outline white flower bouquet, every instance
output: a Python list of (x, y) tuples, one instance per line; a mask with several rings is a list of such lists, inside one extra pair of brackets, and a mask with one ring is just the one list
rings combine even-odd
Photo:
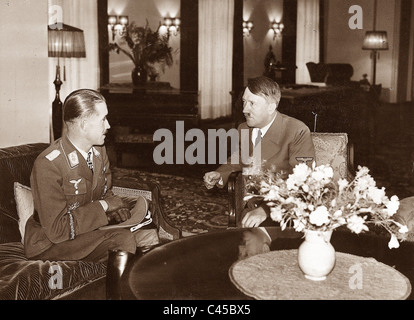
[(407, 227), (396, 221), (392, 217), (397, 211), (399, 207), (399, 200), (397, 196), (387, 197), (384, 188), (378, 188), (375, 181), (369, 174), (368, 168), (359, 166), (355, 178), (350, 182), (344, 179), (333, 181), (333, 171), (331, 167), (323, 165), (316, 166), (314, 162), (312, 168), (305, 164), (298, 164), (287, 178), (269, 171), (261, 173), (253, 178), (247, 180), (245, 201), (255, 197), (261, 197), (271, 209), (271, 217), (274, 221), (279, 222), (282, 229), (293, 223), (293, 227), (296, 231), (313, 230), (326, 231), (333, 230), (341, 226), (345, 226), (353, 232), (358, 233), (369, 230), (368, 223), (383, 227), (392, 235), (388, 244), (389, 248), (399, 248), (399, 240), (404, 240), (405, 235), (408, 231)]

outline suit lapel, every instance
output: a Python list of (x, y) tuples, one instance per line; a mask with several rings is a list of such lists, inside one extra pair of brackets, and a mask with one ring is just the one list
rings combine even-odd
[(252, 140), (252, 136), (253, 128), (249, 127), (248, 126), (249, 132), (249, 155), (252, 156), (254, 147)]
[(274, 155), (279, 152), (280, 146), (279, 147), (280, 142), (283, 137), (285, 130), (285, 125), (284, 117), (278, 112), (275, 120), (270, 127), (266, 133), (262, 140), (261, 153), (262, 151), (262, 160), (268, 160)]

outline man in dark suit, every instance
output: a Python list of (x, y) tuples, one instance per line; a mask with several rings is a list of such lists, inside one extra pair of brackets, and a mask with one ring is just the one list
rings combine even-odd
[[(309, 129), (303, 122), (276, 111), (281, 97), (281, 92), (277, 83), (266, 77), (262, 76), (250, 79), (243, 95), (243, 113), (247, 121), (238, 127), (241, 143), (243, 143), (242, 132), (248, 131), (249, 141), (249, 152), (254, 158), (255, 153), (259, 153), (262, 168), (278, 172), (291, 173), (293, 169), (298, 163), (305, 162), (310, 166), (315, 158), (315, 152)], [(242, 171), (246, 165), (240, 155), (236, 164), (233, 156), (215, 171), (206, 173), (204, 177), (205, 186), (209, 189), (215, 186), (222, 187), (227, 183), (229, 176), (232, 172)], [(270, 217), (270, 209), (265, 203), (248, 204), (241, 222), (241, 227), (257, 227)], [(239, 149), (243, 154), (243, 144)]]
[[(26, 256), (31, 259), (50, 260), (72, 260), (105, 261), (108, 257), (108, 250), (124, 250), (134, 254), (138, 246), (150, 246), (160, 243), (156, 230), (138, 230), (133, 233), (128, 229), (101, 230), (98, 228), (111, 224), (117, 224), (128, 219), (130, 215), (128, 204), (111, 192), (112, 182), (108, 156), (104, 144), (105, 137), (110, 126), (106, 118), (108, 111), (104, 97), (94, 90), (82, 89), (73, 92), (66, 98), (63, 108), (63, 116), (66, 127), (62, 136), (51, 144), (35, 161), (31, 176), (31, 186), (33, 194), (35, 212), (27, 221), (24, 240)], [(140, 202), (134, 208), (134, 213), (147, 209), (147, 203)]]

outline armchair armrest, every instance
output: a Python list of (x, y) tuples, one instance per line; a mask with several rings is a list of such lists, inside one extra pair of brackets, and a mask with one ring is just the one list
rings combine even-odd
[(348, 175), (348, 181), (352, 181), (355, 176), (356, 168), (355, 170), (354, 154), (355, 150), (354, 149), (354, 144), (350, 141), (348, 141), (347, 149), (347, 153)]
[(152, 217), (153, 221), (157, 228), (159, 236), (161, 241), (165, 242), (178, 239), (182, 237), (182, 233), (180, 229), (172, 225), (168, 218), (165, 214), (160, 204), (160, 189), (158, 185), (153, 183), (143, 183), (139, 185), (139, 189), (117, 186), (113, 186), (112, 190), (114, 194), (128, 199), (135, 198), (140, 195), (152, 202)]
[(244, 180), (243, 175), (241, 171), (237, 172), (234, 172), (230, 174), (227, 187), (228, 195), (229, 203), (228, 201), (229, 221), (229, 227), (235, 228), (239, 225), (244, 207), (245, 207), (245, 201), (243, 200), (244, 196)]

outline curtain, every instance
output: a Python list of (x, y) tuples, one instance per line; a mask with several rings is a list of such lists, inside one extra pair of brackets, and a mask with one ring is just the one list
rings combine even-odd
[(201, 119), (213, 119), (226, 116), (231, 115), (231, 103), (232, 77), (233, 51), (233, 30), (234, 8), (234, 0), (199, 0), (199, 58), (199, 76), (198, 74), (200, 95), (199, 102), (201, 115)]
[(319, 26), (319, 0), (298, 0), (297, 5), (297, 44), (296, 63), (297, 67), (296, 74), (296, 83), (303, 84), (310, 82), (310, 77), (306, 65), (307, 62), (313, 62), (318, 63), (320, 55), (320, 46), (319, 39), (320, 35)]
[[(63, 23), (83, 30), (84, 32), (86, 51), (86, 58), (60, 58), (59, 61), (61, 68), (61, 79), (63, 82), (60, 92), (60, 98), (63, 103), (68, 94), (77, 89), (83, 88), (98, 89), (100, 76), (99, 64), (98, 35), (97, 0), (48, 0), (49, 10), (49, 22), (53, 21), (53, 17), (57, 15), (52, 6), (58, 6), (62, 9), (63, 19)], [(51, 104), (54, 99), (55, 93), (55, 86), (52, 84), (56, 76), (56, 67), (58, 60), (57, 58), (49, 58), (49, 68), (50, 98)], [(64, 66), (66, 71), (66, 82), (63, 78), (63, 72)]]

